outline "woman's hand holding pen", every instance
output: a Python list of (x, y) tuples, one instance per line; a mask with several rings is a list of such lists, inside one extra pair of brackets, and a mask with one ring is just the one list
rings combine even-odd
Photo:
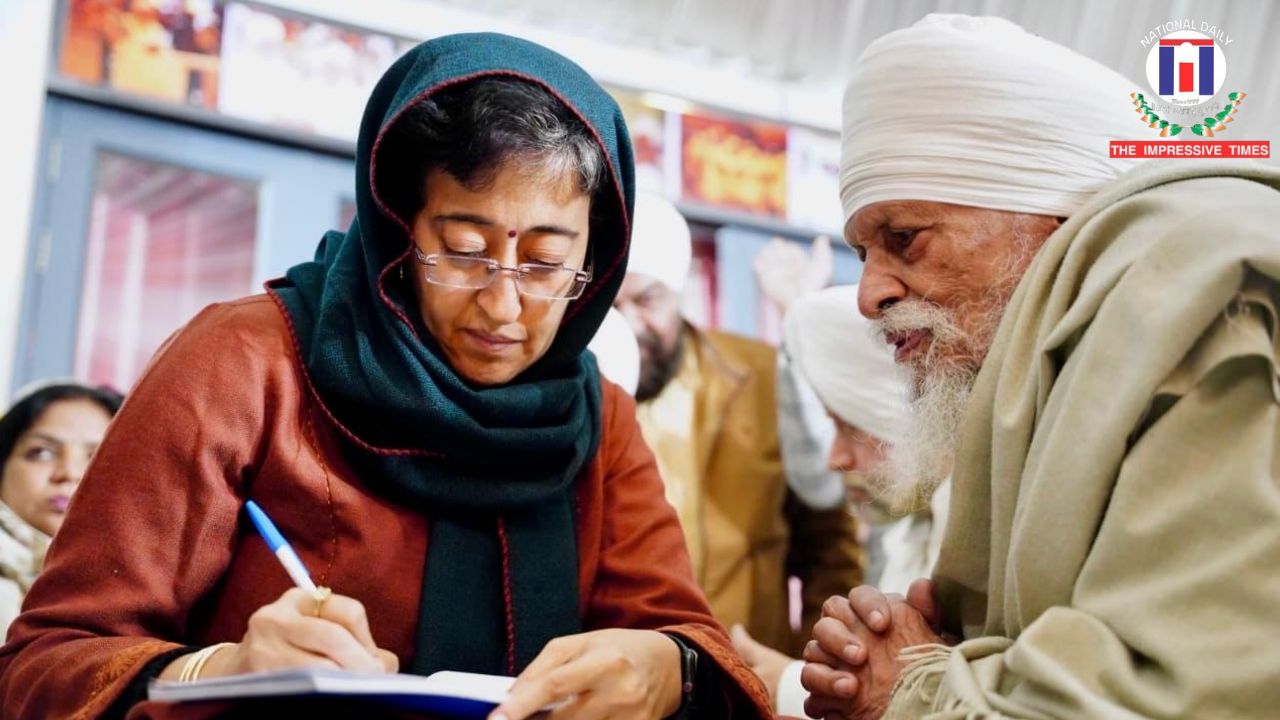
[(548, 705), (557, 704), (547, 719), (600, 720), (606, 719), (651, 720), (667, 717), (679, 707), (681, 696), (680, 650), (673, 640), (657, 631), (609, 629), (558, 638), (550, 642), (517, 679), (508, 699), (490, 715), (490, 720), (524, 720)]
[(397, 672), (399, 663), (395, 655), (377, 647), (372, 637), (363, 605), (355, 599), (335, 594), (318, 603), (313, 594), (295, 587), (287, 591), (275, 602), (261, 608), (250, 617), (243, 641), (223, 653), (227, 667), (226, 674), (301, 667), (324, 667), (369, 672)]
[[(314, 593), (292, 587), (274, 602), (261, 608), (250, 617), (245, 635), (240, 642), (228, 646), (210, 657), (200, 673), (200, 678), (206, 678), (244, 673), (307, 667), (339, 668), (352, 671), (395, 673), (399, 665), (397, 657), (389, 651), (378, 648), (372, 638), (364, 608), (360, 602), (349, 597), (333, 594), (319, 602)], [(177, 679), (184, 663), (185, 655), (172, 662), (161, 675), (162, 679)]]
[(276, 601), (257, 610), (248, 620), (246, 633), (241, 641), (183, 656), (168, 665), (160, 677), (166, 680), (188, 680), (246, 673), (307, 667), (339, 668), (354, 671), (395, 673), (398, 669), (398, 659), (393, 653), (378, 648), (373, 640), (364, 606), (353, 598), (334, 594), (327, 588), (317, 588), (297, 555), (262, 508), (252, 501), (247, 501), (245, 509), (254, 526), (297, 586), (284, 592)]

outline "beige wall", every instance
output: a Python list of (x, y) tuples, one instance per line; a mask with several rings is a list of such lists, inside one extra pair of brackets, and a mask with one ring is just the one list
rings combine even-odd
[(5, 114), (0, 143), (0, 216), (5, 222), (4, 232), (0, 234), (0, 408), (7, 407), (16, 347), (22, 286), (25, 270), (33, 200), (36, 184), (40, 129), (44, 106), (44, 91), (55, 0), (0, 0), (0, 68), (8, 69), (0, 75), (0, 96), (5, 99)]

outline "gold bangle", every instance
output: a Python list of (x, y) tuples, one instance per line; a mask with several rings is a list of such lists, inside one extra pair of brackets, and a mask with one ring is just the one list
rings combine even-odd
[(211, 657), (220, 651), (234, 644), (229, 642), (223, 642), (208, 647), (199, 652), (199, 656), (192, 664), (192, 668), (189, 681), (193, 682), (198, 680), (205, 666)]
[(219, 651), (235, 643), (225, 642), (206, 647), (188, 656), (179, 675), (178, 682), (183, 683), (193, 682), (199, 679), (200, 674), (208, 660)]
[(186, 683), (191, 681), (192, 673), (195, 663), (207, 652), (208, 647), (199, 650), (187, 656), (184, 663), (178, 679), (179, 683)]

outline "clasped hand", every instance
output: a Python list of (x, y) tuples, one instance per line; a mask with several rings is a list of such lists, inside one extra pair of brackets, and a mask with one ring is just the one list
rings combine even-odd
[(810, 695), (805, 704), (805, 713), (811, 717), (824, 719), (873, 720), (881, 717), (887, 708), (892, 690), (905, 664), (899, 657), (901, 650), (908, 647), (945, 641), (936, 631), (940, 618), (934, 601), (932, 583), (925, 578), (912, 583), (906, 597), (896, 594), (883, 594), (870, 585), (852, 589), (848, 597), (832, 596), (823, 606), (823, 616), (814, 627), (814, 638), (805, 647), (801, 682)]

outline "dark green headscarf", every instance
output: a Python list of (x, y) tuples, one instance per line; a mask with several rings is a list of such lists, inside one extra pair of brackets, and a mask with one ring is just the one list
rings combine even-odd
[[(267, 287), (285, 311), (312, 389), (347, 442), (354, 464), (367, 486), (430, 517), (431, 526), (412, 671), (424, 674), (444, 669), (497, 673), (517, 673), (554, 637), (580, 631), (574, 486), (600, 447), (602, 390), (594, 358), (584, 350), (608, 310), (625, 273), (628, 224), (634, 195), (632, 151), (622, 115), (612, 98), (578, 66), (539, 45), (497, 34), (450, 35), (423, 43), (398, 60), (376, 85), (363, 116), (357, 151), (357, 216), (347, 233), (330, 232), (321, 242), (314, 261), (297, 265)], [(567, 105), (599, 140), (609, 165), (604, 190), (594, 196), (590, 240), (596, 276), (579, 299), (570, 304), (550, 349), (535, 365), (504, 386), (476, 387), (456, 374), (418, 317), (411, 284), (401, 276), (415, 270), (407, 224), (393, 215), (373, 184), (380, 140), (405, 108), (450, 84), (496, 75), (517, 78), (542, 86)], [(368, 548), (368, 552), (395, 552), (397, 548)]]

